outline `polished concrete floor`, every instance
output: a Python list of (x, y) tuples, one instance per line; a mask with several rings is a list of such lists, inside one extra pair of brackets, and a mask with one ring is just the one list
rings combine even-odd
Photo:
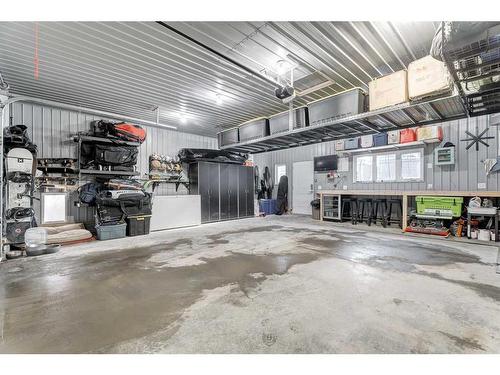
[(249, 219), (154, 233), (148, 236), (68, 247), (55, 254), (0, 263), (0, 352), (17, 353), (296, 353), (500, 353), (500, 274), (496, 274), (498, 247), (407, 236), (395, 233), (367, 231), (368, 227), (320, 223), (298, 216)]

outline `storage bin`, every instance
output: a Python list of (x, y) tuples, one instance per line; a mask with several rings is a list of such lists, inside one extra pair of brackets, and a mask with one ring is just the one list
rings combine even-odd
[(404, 69), (381, 77), (369, 82), (369, 106), (371, 111), (403, 103), (408, 101), (407, 77), (407, 73)]
[(384, 146), (388, 144), (388, 134), (386, 133), (379, 133), (374, 135), (373, 136), (373, 143), (375, 147), (380, 146)]
[(240, 125), (239, 130), (239, 138), (240, 142), (243, 142), (264, 137), (265, 137), (270, 135), (269, 128), (269, 120), (266, 118), (257, 119)]
[(414, 129), (405, 129), (400, 131), (400, 143), (407, 143), (416, 141), (416, 133)]
[(485, 229), (479, 229), (478, 232), (478, 240), (483, 241), (490, 241), (490, 239), (491, 235), (489, 230)]
[(358, 88), (355, 88), (348, 91), (331, 96), (308, 104), (309, 122), (311, 126), (320, 125), (364, 112), (365, 104), (365, 95), (362, 90)]
[(360, 137), (360, 143), (362, 148), (366, 148), (373, 147), (373, 135), (366, 135)]
[(263, 212), (267, 215), (271, 215), (276, 213), (276, 199), (260, 199), (259, 202), (259, 212)]
[(387, 134), (387, 143), (390, 144), (399, 144), (400, 142), (400, 132), (399, 130), (395, 130), (393, 131), (389, 131)]
[(345, 149), (344, 144), (344, 140), (339, 140), (335, 141), (335, 150), (338, 151), (343, 151)]
[(425, 57), (411, 62), (408, 67), (408, 89), (410, 101), (438, 95), (451, 94), (453, 87), (451, 77), (445, 63), (435, 59), (431, 56), (427, 56)]
[(428, 126), (426, 127), (421, 127), (417, 129), (417, 140), (431, 140), (442, 141), (443, 137), (443, 134), (441, 126)]
[(100, 226), (102, 225), (96, 225), (95, 227), (97, 234), (97, 240), (108, 240), (122, 238), (126, 237), (127, 225), (125, 222), (120, 224), (106, 225)]
[(144, 215), (140, 216), (130, 216), (126, 218), (127, 225), (126, 236), (137, 236), (142, 235), (149, 234), (150, 228), (150, 223), (151, 215)]
[(224, 130), (218, 134), (219, 146), (220, 147), (238, 143), (239, 141), (239, 130), (238, 128), (234, 128), (232, 129)]
[(355, 137), (357, 138), (353, 138), (347, 139), (344, 141), (344, 144), (345, 150), (350, 150), (359, 148), (359, 137)]
[(463, 197), (452, 197), (430, 196), (416, 196), (415, 198), (416, 202), (417, 214), (426, 215), (436, 215), (445, 216), (460, 217), (462, 212)]
[[(286, 111), (279, 114), (273, 116), (269, 118), (269, 122), (270, 134), (275, 134), (289, 131), (289, 111)], [(303, 128), (304, 127), (309, 126), (308, 121), (308, 111), (307, 107), (296, 108), (293, 112), (293, 129)]]

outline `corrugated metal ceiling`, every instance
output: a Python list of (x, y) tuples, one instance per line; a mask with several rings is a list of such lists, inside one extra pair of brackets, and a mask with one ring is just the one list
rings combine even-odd
[[(160, 107), (160, 122), (178, 127), (180, 131), (212, 136), (222, 128), (229, 128), (256, 117), (273, 115), (289, 108), (275, 98), (273, 85), (252, 75), (154, 22), (46, 22), (34, 23), (0, 22), (0, 69), (10, 84), (12, 93), (32, 96), (150, 120), (156, 120), (155, 108)], [(296, 66), (294, 78), (301, 91), (319, 84), (321, 88), (297, 98), (293, 103), (297, 106), (354, 87), (367, 88), (367, 84), (372, 78), (407, 67), (410, 61), (427, 55), (437, 23), (427, 22), (406, 23), (380, 22), (174, 22), (169, 24), (186, 34), (254, 70), (275, 78), (279, 59)], [(37, 49), (39, 60), (38, 79), (35, 79), (34, 58)], [(217, 94), (223, 98), (222, 104), (216, 104)]]

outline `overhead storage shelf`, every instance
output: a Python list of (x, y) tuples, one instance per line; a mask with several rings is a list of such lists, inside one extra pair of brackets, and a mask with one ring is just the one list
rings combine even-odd
[(494, 33), (474, 42), (452, 51), (444, 51), (444, 58), (470, 116), (477, 116), (500, 112), (500, 82), (491, 79), (500, 75), (500, 36)]
[(430, 140), (426, 140), (410, 142), (394, 144), (365, 148), (361, 148), (350, 150), (346, 150), (338, 151), (338, 153), (348, 154), (355, 153), (366, 153), (376, 151), (380, 151), (394, 149), (408, 148), (420, 146), (423, 146), (427, 144), (439, 142), (439, 139), (434, 139)]
[(416, 102), (404, 103), (399, 105), (326, 122), (315, 126), (310, 126), (249, 141), (221, 147), (222, 150), (250, 153), (256, 153), (265, 152), (342, 139), (423, 125), (463, 118), (467, 116), (467, 112), (459, 95), (455, 93), (454, 95)]

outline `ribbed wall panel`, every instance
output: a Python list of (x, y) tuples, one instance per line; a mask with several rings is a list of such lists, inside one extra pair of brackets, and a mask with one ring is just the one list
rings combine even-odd
[[(11, 105), (10, 111), (12, 124), (23, 124), (27, 126), (30, 138), (38, 147), (38, 158), (77, 158), (77, 144), (71, 138), (79, 132), (88, 132), (90, 128), (90, 121), (101, 119), (91, 114), (69, 111), (56, 108), (17, 102)], [(149, 155), (156, 153), (175, 156), (181, 148), (206, 148), (213, 149), (218, 147), (216, 138), (209, 137), (152, 127), (145, 127), (148, 133), (146, 141), (140, 146), (137, 167), (141, 177), (145, 179), (149, 169)], [(93, 222), (93, 210), (85, 207), (78, 208), (73, 205), (77, 198), (76, 193), (71, 193), (68, 205), (69, 211), (75, 222)], [(160, 184), (155, 191), (155, 195), (167, 195), (176, 194), (174, 184)], [(185, 187), (180, 186), (177, 194), (188, 194)], [(35, 208), (39, 215), (39, 204), (35, 200)]]
[[(440, 145), (437, 143), (425, 145), (424, 182), (363, 183), (353, 183), (352, 164), (353, 154), (349, 154), (349, 172), (338, 172), (345, 176), (345, 180), (336, 188), (342, 190), (344, 185), (351, 190), (413, 191), (417, 190), (452, 191), (475, 191), (479, 190), (496, 191), (500, 188), (500, 177), (498, 173), (492, 173), (487, 177), (482, 161), (488, 158), (496, 158), (499, 154), (499, 126), (491, 126), (499, 123), (500, 115), (490, 115), (442, 123), (444, 141), (453, 143), (456, 148), (456, 165), (444, 166), (434, 166), (434, 149)], [(316, 156), (338, 154), (334, 147), (334, 142), (327, 142), (290, 149), (257, 154), (254, 155), (254, 160), (261, 172), (265, 166), (269, 166), (274, 174), (276, 164), (286, 164), (289, 181), (293, 181), (293, 162), (311, 160)], [(469, 137), (464, 133), (468, 130), (471, 134), (476, 134), (476, 125), (480, 134), (486, 127), (490, 127), (486, 135), (495, 137), (487, 141), (489, 147), (480, 144), (478, 152), (474, 146), (466, 150), (467, 143), (460, 140)], [(333, 184), (328, 182), (324, 173), (316, 173), (315, 178), (315, 188), (321, 186), (323, 190), (333, 189)], [(291, 206), (293, 201), (293, 186), (289, 186)], [(486, 189), (478, 189), (478, 183), (486, 183)]]

